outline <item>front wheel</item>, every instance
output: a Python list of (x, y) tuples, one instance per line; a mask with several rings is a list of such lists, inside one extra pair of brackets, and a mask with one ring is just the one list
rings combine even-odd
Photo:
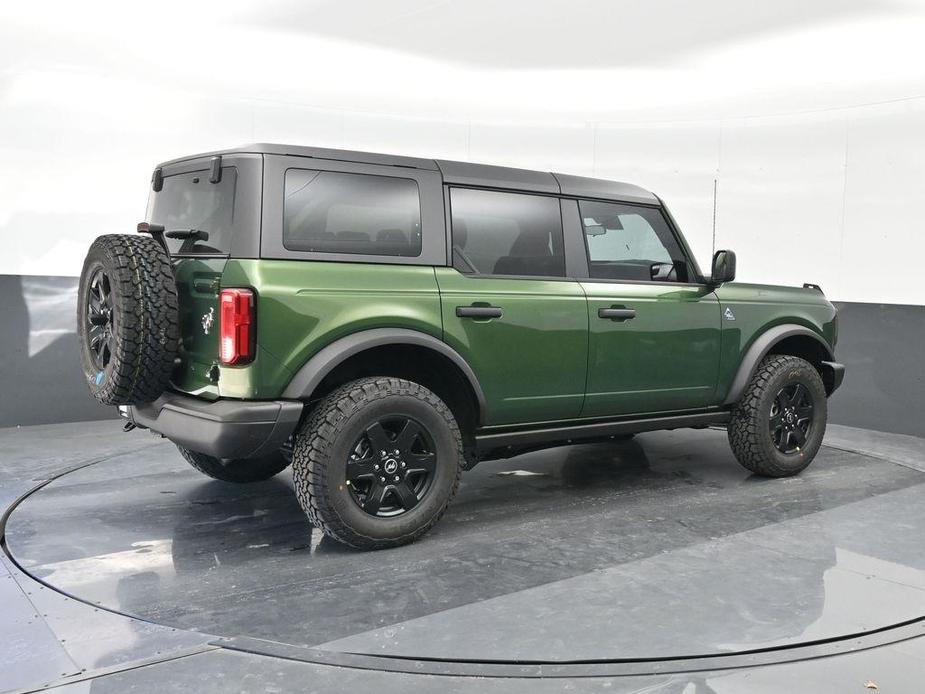
[(320, 401), (296, 437), (293, 452), (293, 476), (298, 499), (313, 524), (331, 538), (358, 549), (379, 549), (411, 543), (425, 533), (441, 518), (457, 488), (463, 466), (462, 438), (453, 414), (440, 398), (419, 384), (393, 377), (370, 377), (345, 384)]
[(810, 363), (798, 357), (772, 354), (761, 362), (734, 411), (728, 430), (728, 439), (738, 461), (747, 469), (757, 474), (770, 477), (784, 477), (799, 473), (811, 463), (820, 448), (825, 433), (827, 416), (827, 402), (825, 388), (820, 375)]

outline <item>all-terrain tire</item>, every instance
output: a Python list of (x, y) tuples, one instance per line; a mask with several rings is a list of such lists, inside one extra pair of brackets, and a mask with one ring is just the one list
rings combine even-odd
[[(369, 377), (350, 382), (336, 389), (317, 404), (296, 436), (293, 451), (293, 477), (299, 502), (313, 524), (329, 537), (354, 548), (369, 550), (394, 547), (415, 541), (431, 529), (440, 519), (456, 492), (464, 465), (462, 437), (454, 416), (445, 403), (427, 388), (407, 380), (391, 377)], [(431, 485), (416, 506), (394, 517), (380, 517), (367, 514), (356, 501), (346, 479), (347, 463), (354, 443), (372, 423), (389, 416), (410, 417), (425, 428), (434, 443), (436, 462)]]
[(182, 456), (194, 469), (214, 479), (234, 483), (249, 483), (267, 480), (286, 469), (291, 464), (291, 459), (285, 452), (281, 451), (259, 458), (237, 459), (221, 459), (191, 450), (179, 445), (176, 445)]
[[(108, 405), (131, 405), (153, 401), (163, 393), (169, 383), (178, 349), (179, 329), (177, 290), (169, 256), (160, 244), (150, 236), (122, 234), (99, 236), (91, 246), (85, 260), (79, 284), (77, 326), (82, 367), (91, 393), (102, 403)], [(100, 340), (106, 340), (101, 353), (94, 353), (94, 347), (100, 349)]]
[[(811, 463), (820, 448), (825, 433), (827, 414), (827, 403), (825, 387), (819, 373), (809, 362), (795, 356), (771, 355), (760, 362), (734, 411), (727, 430), (729, 443), (738, 461), (747, 469), (756, 474), (769, 477), (784, 477), (798, 474)], [(777, 448), (770, 426), (770, 418), (775, 399), (782, 390), (797, 383), (806, 388), (811, 399), (813, 411), (804, 443), (792, 452), (786, 453)]]

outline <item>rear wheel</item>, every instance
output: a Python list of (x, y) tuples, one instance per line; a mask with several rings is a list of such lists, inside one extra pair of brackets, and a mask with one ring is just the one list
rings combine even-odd
[(827, 414), (827, 402), (825, 388), (820, 375), (810, 363), (798, 357), (773, 354), (762, 361), (736, 408), (728, 428), (728, 438), (735, 456), (744, 467), (757, 474), (772, 477), (782, 477), (799, 473), (811, 463), (820, 448), (825, 433)]
[(285, 450), (278, 451), (270, 455), (257, 458), (239, 459), (222, 459), (197, 452), (178, 445), (178, 449), (185, 460), (195, 469), (211, 478), (223, 481), (237, 483), (249, 483), (267, 480), (284, 470), (291, 462), (291, 453)]
[(339, 388), (319, 402), (295, 439), (293, 454), (293, 476), (299, 501), (314, 525), (329, 536), (345, 544), (362, 549), (378, 549), (410, 543), (428, 531), (442, 516), (457, 488), (464, 462), (461, 436), (454, 417), (443, 401), (420, 384), (397, 378), (377, 377), (356, 380)]

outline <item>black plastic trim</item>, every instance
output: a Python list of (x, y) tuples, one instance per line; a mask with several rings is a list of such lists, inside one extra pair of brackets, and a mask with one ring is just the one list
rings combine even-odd
[(559, 185), (560, 191), (563, 195), (574, 196), (580, 198), (588, 197), (613, 201), (632, 203), (641, 203), (649, 205), (659, 204), (658, 197), (651, 192), (636, 185), (623, 182), (557, 173), (551, 173)]
[(560, 210), (562, 219), (563, 239), (566, 261), (566, 272), (569, 278), (575, 279), (587, 277), (589, 273), (589, 263), (584, 230), (581, 222), (577, 199), (560, 198)]
[(128, 407), (128, 419), (137, 426), (149, 429), (184, 447), (219, 458), (249, 458), (268, 454), (279, 449), (292, 434), (299, 422), (304, 405), (299, 401), (249, 401), (224, 399), (209, 401), (175, 393), (165, 393), (154, 402)]
[(348, 358), (364, 350), (385, 345), (412, 345), (428, 348), (449, 359), (460, 369), (467, 379), (475, 394), (479, 411), (479, 419), (481, 423), (486, 407), (485, 396), (474, 372), (465, 359), (443, 341), (429, 334), (414, 330), (402, 328), (375, 328), (351, 334), (332, 342), (312, 356), (296, 373), (283, 393), (283, 398), (294, 399), (308, 399), (326, 375)]
[(327, 161), (369, 164), (436, 171), (438, 168), (433, 160), (397, 155), (347, 150), (266, 143), (252, 143), (233, 148), (200, 153), (186, 156), (163, 162), (160, 166), (165, 166), (201, 158), (219, 155), (242, 154), (274, 155), (291, 156)]
[(846, 368), (843, 364), (832, 361), (822, 361), (823, 375), (823, 379), (825, 383), (827, 394), (830, 396), (839, 388), (843, 381)]
[(792, 324), (785, 324), (772, 327), (756, 338), (744, 355), (723, 404), (728, 406), (738, 402), (759, 363), (777, 343), (789, 337), (796, 336), (805, 336), (813, 338), (824, 348), (826, 356), (830, 359), (834, 357), (831, 347), (816, 333), (805, 327)]
[(726, 424), (730, 419), (730, 412), (726, 410), (714, 410), (712, 411), (616, 420), (522, 429), (513, 429), (499, 432), (482, 430), (476, 433), (475, 439), (479, 453), (506, 447), (531, 447), (557, 443), (564, 443), (658, 430)]
[(468, 317), (485, 319), (486, 318), (500, 318), (504, 315), (501, 307), (491, 306), (456, 306), (455, 313), (457, 317)]
[(633, 309), (623, 308), (600, 308), (598, 311), (599, 318), (605, 319), (609, 319), (613, 321), (623, 321), (635, 318), (637, 312)]
[(495, 189), (509, 189), (556, 195), (560, 193), (560, 187), (554, 175), (548, 172), (514, 168), (492, 165), (443, 160), (434, 160), (439, 169), (444, 183), (456, 185)]

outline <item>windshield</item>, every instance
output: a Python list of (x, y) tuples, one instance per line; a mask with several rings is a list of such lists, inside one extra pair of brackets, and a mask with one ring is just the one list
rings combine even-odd
[(226, 254), (230, 253), (236, 181), (236, 167), (223, 167), (221, 180), (217, 183), (210, 183), (208, 172), (194, 172), (163, 177), (163, 188), (159, 192), (152, 191), (149, 200), (147, 219), (150, 223), (163, 225), (167, 233), (198, 230), (209, 234), (206, 240), (200, 235), (187, 238), (166, 238), (171, 254)]

